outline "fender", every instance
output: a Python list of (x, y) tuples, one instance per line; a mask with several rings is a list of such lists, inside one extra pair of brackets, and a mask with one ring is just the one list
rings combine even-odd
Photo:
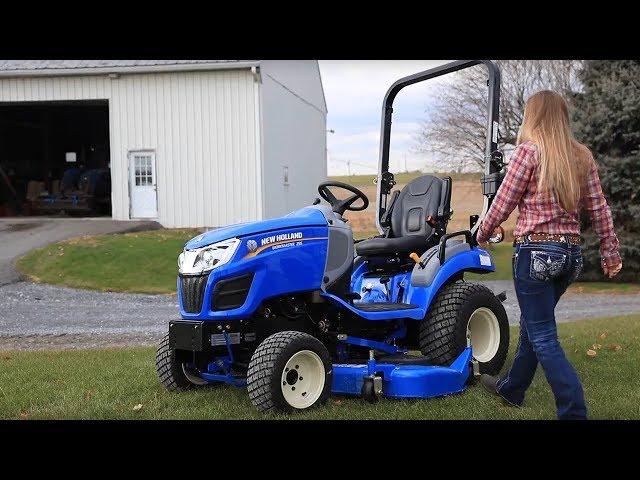
[(430, 305), (433, 300), (441, 288), (449, 282), (451, 278), (465, 271), (476, 273), (489, 273), (495, 271), (495, 263), (490, 253), (483, 249), (476, 246), (466, 251), (459, 252), (448, 259), (438, 270), (431, 284), (427, 287), (410, 285), (407, 292), (406, 303), (422, 305)]

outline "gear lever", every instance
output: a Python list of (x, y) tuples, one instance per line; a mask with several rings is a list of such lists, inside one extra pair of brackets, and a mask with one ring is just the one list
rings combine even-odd
[(391, 278), (387, 276), (384, 276), (379, 279), (380, 283), (384, 286), (386, 294), (387, 299), (390, 303), (391, 300), (390, 297), (390, 293), (387, 284), (390, 282)]

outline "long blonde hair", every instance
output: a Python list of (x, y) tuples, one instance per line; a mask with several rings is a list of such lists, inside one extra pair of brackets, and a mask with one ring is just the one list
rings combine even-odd
[(536, 93), (529, 98), (525, 105), (523, 122), (517, 138), (517, 144), (531, 140), (537, 146), (539, 158), (538, 183), (538, 192), (551, 192), (566, 211), (571, 212), (576, 210), (581, 197), (581, 191), (586, 179), (592, 157), (587, 147), (575, 140), (571, 131), (567, 102), (560, 94), (547, 90), (543, 90)]

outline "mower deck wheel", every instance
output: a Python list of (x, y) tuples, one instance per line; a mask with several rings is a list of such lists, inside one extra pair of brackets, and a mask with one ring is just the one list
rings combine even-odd
[(361, 391), (361, 395), (363, 399), (369, 403), (377, 403), (379, 400), (379, 398), (375, 391), (374, 379), (367, 376), (364, 380)]

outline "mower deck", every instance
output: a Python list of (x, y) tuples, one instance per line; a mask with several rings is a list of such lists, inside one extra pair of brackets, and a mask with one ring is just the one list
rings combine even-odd
[[(469, 377), (472, 358), (472, 347), (467, 347), (449, 367), (416, 364), (417, 362), (404, 364), (401, 359), (393, 363), (383, 360), (379, 363), (374, 359), (364, 364), (333, 364), (333, 378), (331, 390), (333, 394), (343, 395), (366, 396), (364, 386), (368, 379), (379, 386), (376, 395), (391, 398), (431, 398), (454, 394), (463, 392)], [(223, 382), (238, 387), (244, 387), (247, 379), (222, 373), (206, 373), (202, 372), (198, 375), (207, 382), (216, 383)]]
[(333, 374), (332, 393), (346, 395), (362, 395), (365, 378), (381, 377), (381, 396), (393, 398), (429, 398), (458, 393), (462, 392), (469, 377), (472, 358), (471, 347), (467, 347), (449, 367), (409, 364), (387, 363), (370, 360), (365, 364), (333, 364)]

